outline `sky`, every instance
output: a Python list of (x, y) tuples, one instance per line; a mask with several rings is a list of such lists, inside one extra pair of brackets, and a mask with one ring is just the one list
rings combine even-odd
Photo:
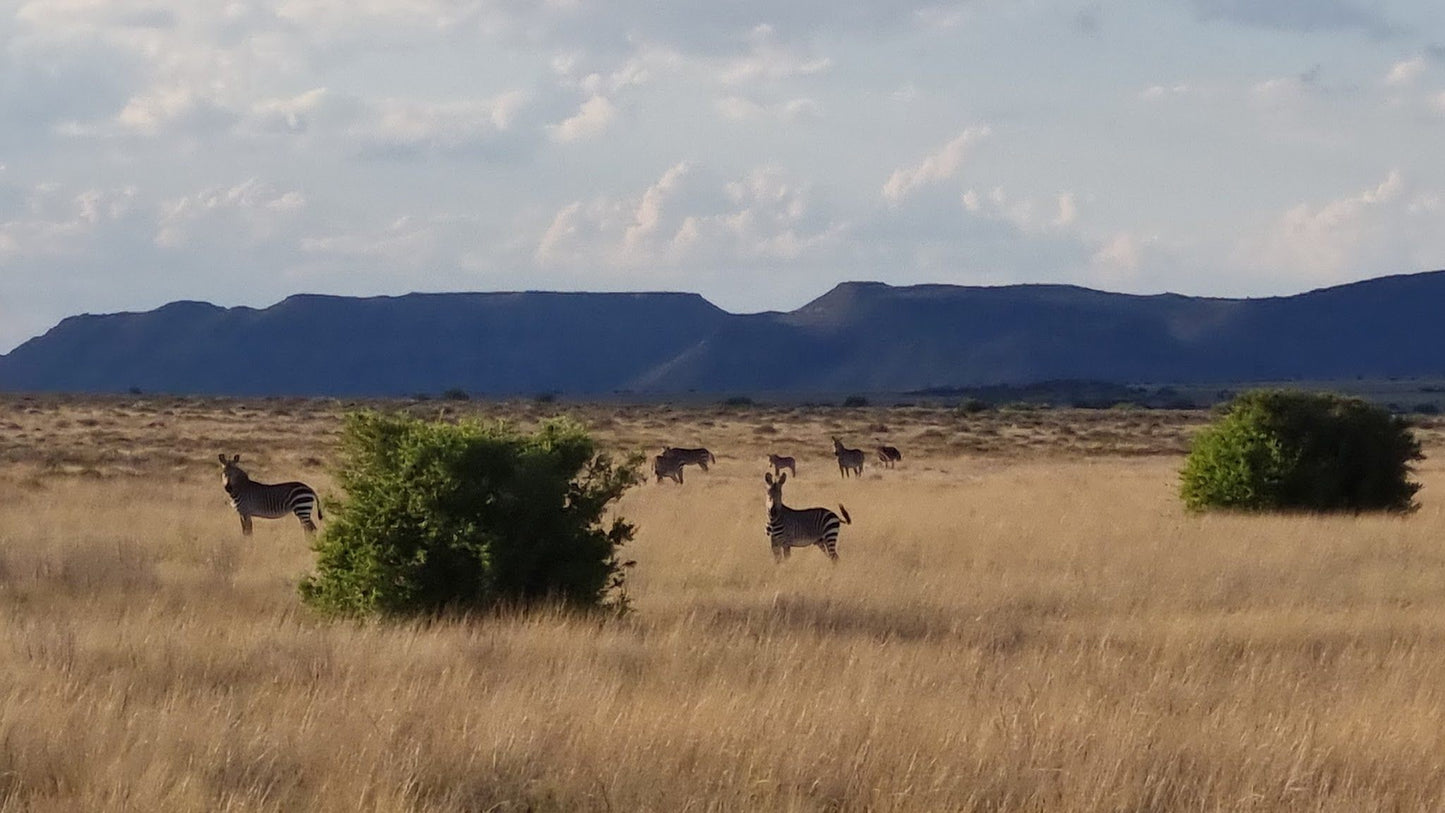
[(1123, 292), (1234, 296), (1282, 295), (1371, 277), (1445, 268), (1445, 5), (1435, 0), (975, 0), (944, 4), (889, 0), (616, 0), (216, 0), (0, 0), (0, 353), (75, 314), (150, 309), (181, 298), (262, 307), (299, 292), (361, 295), (500, 290), (693, 290), (732, 312), (793, 309), (845, 280), (952, 284), (1065, 283)]

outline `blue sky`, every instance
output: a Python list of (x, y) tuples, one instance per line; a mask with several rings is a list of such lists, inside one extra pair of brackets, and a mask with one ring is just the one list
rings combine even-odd
[(1336, 0), (1194, 0), (914, 3), (891, 0), (590, 3), (583, 0), (237, 0), (233, 2), (48, 0), (0, 4), (0, 353), (73, 313), (148, 309), (179, 298), (264, 307), (293, 293), (396, 294), (417, 290), (691, 290), (735, 312), (794, 308), (843, 280), (977, 284), (1057, 281), (1126, 292), (1243, 296), (1283, 294), (1380, 275), (1445, 268), (1445, 3)]

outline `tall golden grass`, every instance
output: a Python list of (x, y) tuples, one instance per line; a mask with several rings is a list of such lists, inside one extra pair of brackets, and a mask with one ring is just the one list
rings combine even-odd
[[(1445, 488), (1445, 470), (1426, 460), (1421, 512), (1408, 517), (1189, 517), (1177, 505), (1177, 438), (1149, 440), (1152, 422), (1137, 423), (1131, 456), (1093, 456), (1075, 445), (1099, 418), (1066, 412), (1035, 426), (960, 424), (948, 413), (788, 411), (726, 416), (705, 409), (588, 413), (615, 446), (708, 442), (720, 458), (713, 471), (631, 491), (619, 509), (639, 526), (628, 589), (636, 611), (620, 620), (544, 611), (419, 624), (322, 621), (299, 606), (294, 585), (312, 559), (295, 519), (265, 522), (246, 540), (218, 485), (217, 450), (254, 458), (257, 479), (307, 478), (326, 492), (335, 407), (247, 422), (232, 404), (204, 404), (145, 433), (160, 405), (28, 405), (12, 401), (0, 421), (15, 423), (0, 461), (0, 810), (1295, 810), (1429, 810), (1445, 806), (1445, 517), (1433, 494)], [(848, 505), (836, 566), (812, 549), (775, 566), (763, 532), (765, 450), (799, 455), (783, 496), (790, 506)], [(867, 442), (880, 422), (905, 451), (902, 466), (843, 481), (827, 454), (827, 434), (840, 428)], [(953, 451), (981, 437), (1022, 438), (994, 453)], [(116, 452), (82, 428), (132, 437)], [(112, 417), (77, 426), (81, 409)]]

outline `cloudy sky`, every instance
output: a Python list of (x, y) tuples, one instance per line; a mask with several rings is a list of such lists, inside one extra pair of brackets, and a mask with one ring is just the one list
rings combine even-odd
[(1445, 268), (1445, 4), (1432, 0), (982, 0), (940, 4), (890, 0), (676, 0), (670, 3), (572, 0), (153, 0), (0, 0), (0, 353), (73, 313), (148, 309), (179, 298), (264, 307), (294, 293), (397, 294), (415, 290), (691, 290), (732, 311), (794, 308), (845, 279), (972, 284), (1055, 281), (1121, 291), (1246, 296), (1281, 294), (1373, 276)]

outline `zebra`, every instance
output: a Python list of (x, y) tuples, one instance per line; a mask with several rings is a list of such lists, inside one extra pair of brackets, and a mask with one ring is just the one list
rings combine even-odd
[(313, 509), (318, 520), (323, 518), (320, 502), (315, 491), (304, 483), (290, 482), (279, 484), (265, 484), (254, 481), (239, 467), (240, 455), (236, 455), (228, 461), (225, 454), (219, 454), (219, 460), (223, 467), (222, 484), (241, 520), (243, 535), (252, 535), (252, 517), (272, 519), (295, 513), (307, 535), (314, 534), (317, 529), (312, 519)]
[(779, 474), (776, 481), (771, 473), (765, 473), (765, 481), (768, 486), (766, 503), (768, 520), (766, 529), (775, 561), (780, 562), (789, 557), (791, 548), (817, 545), (835, 564), (838, 560), (837, 539), (841, 523), (851, 524), (851, 518), (843, 505), (839, 504), (839, 513), (820, 507), (795, 509), (785, 506), (782, 501), (782, 488), (788, 476), (785, 472)]
[(841, 475), (846, 478), (850, 471), (861, 477), (865, 456), (863, 451), (859, 449), (850, 449), (844, 446), (835, 436), (833, 439), (834, 453), (837, 458)]
[(784, 469), (789, 469), (796, 478), (796, 462), (794, 457), (788, 456), (783, 456), (769, 453), (768, 457), (769, 463), (772, 468), (774, 474), (779, 474)]
[(901, 452), (895, 447), (887, 445), (879, 445), (877, 448), (877, 455), (880, 462), (888, 468), (893, 468), (895, 463), (901, 461)]
[(662, 450), (661, 456), (669, 457), (677, 459), (681, 465), (694, 464), (699, 466), (704, 471), (708, 471), (708, 463), (717, 463), (714, 455), (705, 448), (678, 448), (668, 446)]
[(670, 478), (680, 485), (683, 483), (683, 476), (684, 462), (678, 457), (669, 455), (665, 452), (654, 457), (653, 464), (653, 471), (656, 477), (656, 482), (660, 484), (664, 478)]

